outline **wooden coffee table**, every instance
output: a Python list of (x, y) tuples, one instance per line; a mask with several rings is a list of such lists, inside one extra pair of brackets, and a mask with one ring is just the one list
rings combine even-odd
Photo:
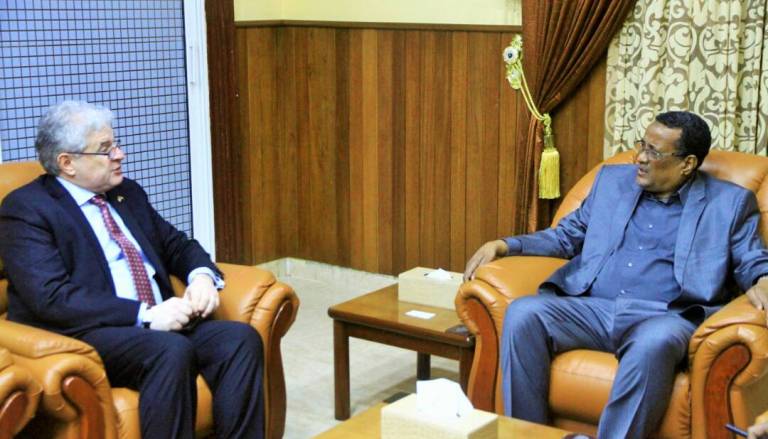
[[(381, 435), (381, 419), (380, 412), (385, 403), (380, 403), (315, 437), (315, 439), (331, 439), (354, 438), (379, 439)], [(500, 416), (498, 424), (498, 438), (525, 438), (548, 439), (562, 439), (569, 432), (552, 427), (533, 423), (508, 417)]]
[[(430, 354), (459, 361), (460, 383), (465, 392), (474, 353), (474, 338), (464, 328), (454, 310), (398, 301), (397, 284), (367, 294), (329, 308), (328, 313), (334, 320), (335, 418), (339, 420), (349, 419), (350, 413), (349, 336), (416, 351), (417, 353), (417, 376), (419, 380), (430, 379)], [(436, 314), (428, 320), (409, 316), (404, 313), (413, 310), (422, 311)]]

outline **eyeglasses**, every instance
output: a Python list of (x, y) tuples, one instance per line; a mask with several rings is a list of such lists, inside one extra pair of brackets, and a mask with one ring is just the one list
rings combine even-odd
[(643, 153), (645, 153), (648, 160), (651, 161), (657, 161), (667, 157), (673, 156), (682, 157), (685, 156), (679, 152), (675, 152), (663, 153), (658, 151), (648, 144), (642, 139), (635, 141), (634, 146), (636, 157)]
[(77, 155), (107, 156), (109, 160), (116, 160), (118, 156), (118, 151), (123, 151), (121, 146), (118, 142), (114, 142), (110, 148), (105, 151), (101, 152), (70, 152), (70, 154)]

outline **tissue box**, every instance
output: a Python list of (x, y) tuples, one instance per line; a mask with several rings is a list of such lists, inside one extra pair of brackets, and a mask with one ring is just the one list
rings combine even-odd
[(452, 276), (450, 280), (444, 280), (430, 279), (425, 275), (435, 270), (430, 268), (416, 267), (398, 275), (398, 300), (420, 304), (451, 309), (455, 309), (454, 300), (458, 289), (462, 282), (463, 274), (454, 272), (447, 272)]
[(440, 418), (423, 412), (419, 412), (417, 408), (416, 395), (412, 394), (382, 408), (381, 413), (381, 439), (497, 439), (498, 431), (497, 423), (499, 415), (474, 409), (469, 415), (459, 418)]

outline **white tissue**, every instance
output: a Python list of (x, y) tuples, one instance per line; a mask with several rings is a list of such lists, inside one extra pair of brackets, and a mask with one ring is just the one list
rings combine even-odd
[(435, 280), (442, 280), (444, 281), (451, 280), (451, 273), (441, 268), (437, 269), (432, 271), (426, 274), (425, 277)]
[(452, 419), (469, 415), (473, 410), (473, 406), (463, 392), (459, 384), (444, 378), (427, 381), (417, 381), (416, 385), (417, 410), (432, 417), (447, 419)]

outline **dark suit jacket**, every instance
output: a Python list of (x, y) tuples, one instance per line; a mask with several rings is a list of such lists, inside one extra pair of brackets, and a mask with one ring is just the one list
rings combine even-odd
[[(698, 172), (690, 187), (680, 220), (674, 255), (674, 276), (680, 287), (680, 295), (671, 305), (671, 309), (688, 310), (698, 320), (709, 315), (731, 299), (732, 291), (726, 288), (729, 282), (744, 291), (753, 285), (759, 277), (768, 274), (768, 255), (759, 233), (759, 214), (755, 197), (752, 192), (737, 185), (714, 178), (702, 172)], [(596, 178), (589, 195), (578, 209), (562, 219), (556, 228), (550, 229), (519, 237), (524, 254), (562, 257), (572, 260), (552, 275), (542, 286), (541, 293), (554, 292), (570, 295), (580, 295), (587, 292), (601, 269), (620, 243), (642, 192), (635, 180), (637, 169), (635, 165), (614, 165), (603, 167)], [(647, 288), (653, 288), (654, 279), (648, 279)]]
[[(0, 206), (0, 257), (4, 262), (10, 283), (8, 290), (9, 302), (8, 319), (69, 335), (76, 335), (94, 327), (135, 325), (140, 302), (116, 297), (109, 267), (96, 237), (82, 212), (73, 199), (54, 176), (45, 175), (10, 193)], [(208, 267), (220, 274), (209, 256), (196, 241), (189, 239), (160, 216), (150, 204), (146, 194), (140, 186), (132, 180), (124, 179), (123, 183), (106, 194), (108, 201), (118, 212), (156, 270), (155, 277), (164, 300), (173, 296), (169, 275), (175, 275), (185, 281), (189, 272), (198, 267)]]

